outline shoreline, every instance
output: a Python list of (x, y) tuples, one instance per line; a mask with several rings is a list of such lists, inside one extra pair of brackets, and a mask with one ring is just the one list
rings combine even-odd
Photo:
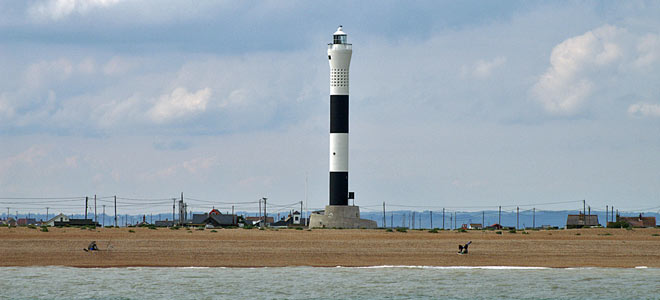
[[(287, 267), (438, 268), (573, 268), (660, 268), (660, 228), (643, 228), (630, 230), (598, 228), (582, 229), (518, 231), (514, 233), (491, 231), (441, 231), (432, 234), (426, 230), (409, 230), (405, 232), (389, 232), (385, 230), (325, 229), (300, 230), (286, 229), (273, 230), (241, 229), (172, 230), (165, 228), (154, 230), (146, 228), (110, 228), (82, 229), (70, 227), (66, 228), (49, 228), (49, 232), (26, 228), (0, 228), (0, 267), (56, 266), (86, 268), (202, 267), (249, 268)], [(469, 240), (473, 241), (468, 255), (456, 255), (457, 246)], [(81, 250), (93, 239), (102, 251), (90, 253)]]

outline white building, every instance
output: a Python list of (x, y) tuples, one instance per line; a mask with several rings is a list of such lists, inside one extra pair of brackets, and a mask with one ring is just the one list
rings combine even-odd
[(60, 214), (52, 218), (46, 222), (45, 221), (44, 225), (49, 226), (55, 226), (55, 222), (69, 222), (69, 217), (61, 213)]

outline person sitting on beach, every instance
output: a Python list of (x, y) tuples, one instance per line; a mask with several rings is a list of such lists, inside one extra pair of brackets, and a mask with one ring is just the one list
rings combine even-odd
[(94, 251), (99, 250), (95, 241), (92, 241), (89, 245), (87, 249), (87, 250), (92, 251)]
[(468, 247), (471, 243), (471, 241), (470, 241), (464, 245), (460, 245), (458, 246), (459, 248), (458, 254), (468, 254)]

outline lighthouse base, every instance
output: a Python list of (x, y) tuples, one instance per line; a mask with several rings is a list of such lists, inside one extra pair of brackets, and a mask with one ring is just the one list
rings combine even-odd
[(328, 205), (323, 212), (315, 213), (311, 214), (309, 226), (311, 228), (334, 228), (357, 229), (368, 229), (377, 228), (377, 222), (372, 220), (360, 219), (359, 206)]

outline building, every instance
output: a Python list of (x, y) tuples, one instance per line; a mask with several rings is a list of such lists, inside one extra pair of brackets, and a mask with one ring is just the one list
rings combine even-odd
[(54, 226), (90, 226), (99, 227), (100, 225), (96, 222), (95, 222), (91, 219), (77, 219), (69, 218), (68, 220), (64, 221), (61, 222), (56, 220), (54, 223)]
[[(260, 225), (260, 221), (264, 218), (262, 217), (256, 216), (254, 217), (245, 217), (245, 224), (250, 225), (256, 226)], [(274, 218), (272, 217), (266, 217), (265, 222), (266, 224), (270, 224), (274, 223)]]
[(595, 226), (600, 226), (597, 215), (591, 215), (579, 214), (577, 215), (568, 215), (567, 217), (566, 228), (568, 229), (575, 228), (579, 228)]
[(478, 223), (473, 223), (469, 224), (469, 229), (472, 229), (479, 230), (483, 228), (482, 224)]
[(167, 219), (164, 221), (156, 221), (154, 222), (156, 227), (172, 227), (174, 226), (174, 222)]
[(185, 225), (190, 226), (203, 226), (211, 228), (218, 227), (222, 227), (237, 226), (237, 216), (234, 214), (223, 214), (219, 211), (213, 208), (209, 213), (201, 214), (194, 214), (193, 219), (188, 221)]
[(641, 213), (640, 212), (639, 216), (631, 217), (622, 217), (618, 215), (616, 217), (616, 221), (619, 222), (624, 222), (628, 223), (631, 227), (640, 227), (638, 228), (647, 227), (656, 227), (656, 218), (654, 217), (643, 217)]
[(36, 225), (37, 223), (36, 219), (32, 218), (19, 218), (17, 221), (17, 225), (19, 226)]
[(284, 217), (280, 220), (271, 224), (272, 227), (286, 228), (299, 227), (304, 227), (305, 223), (305, 219), (301, 218), (301, 213), (297, 211), (294, 211), (294, 212), (290, 214), (286, 217)]
[(354, 193), (349, 191), (349, 71), (352, 54), (352, 44), (347, 42), (347, 34), (343, 31), (344, 27), (340, 26), (333, 35), (333, 41), (328, 46), (327, 52), (330, 69), (330, 119), (329, 148), (329, 203), (323, 212), (313, 213), (310, 217), (310, 227), (344, 228), (377, 228), (377, 221), (361, 219), (358, 206), (348, 206), (348, 199), (354, 199)]
[(61, 213), (60, 214), (52, 218), (44, 223), (44, 225), (49, 226), (55, 226), (55, 223), (56, 221), (62, 223), (68, 223), (70, 219), (69, 217)]

